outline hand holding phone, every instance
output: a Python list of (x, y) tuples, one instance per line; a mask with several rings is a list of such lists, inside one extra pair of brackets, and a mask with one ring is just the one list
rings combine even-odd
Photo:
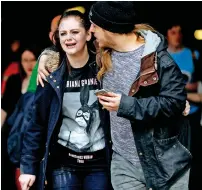
[(101, 95), (105, 95), (110, 91), (108, 91), (104, 89), (99, 89), (101, 90), (95, 90), (95, 92), (94, 92), (96, 96)]
[(107, 109), (109, 111), (117, 111), (119, 108), (121, 97), (122, 95), (120, 94), (111, 92), (104, 89), (100, 89), (102, 90), (97, 90), (95, 91), (95, 95), (98, 96), (99, 102), (103, 107), (103, 109)]

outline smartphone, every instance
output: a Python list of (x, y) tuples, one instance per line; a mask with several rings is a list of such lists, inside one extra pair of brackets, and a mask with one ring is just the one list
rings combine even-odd
[(109, 92), (110, 91), (108, 91), (104, 89), (99, 89), (101, 90), (95, 90), (95, 92), (94, 92), (96, 96), (100, 95), (104, 95)]

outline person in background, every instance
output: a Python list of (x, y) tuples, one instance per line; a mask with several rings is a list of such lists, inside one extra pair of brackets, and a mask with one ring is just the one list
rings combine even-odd
[[(186, 89), (188, 93), (191, 92), (197, 92), (198, 83), (193, 76), (193, 75), (195, 71), (195, 65), (197, 65), (193, 62), (197, 60), (193, 58), (191, 49), (184, 47), (183, 42), (183, 37), (182, 28), (180, 24), (172, 24), (167, 31), (168, 49), (167, 49), (169, 53), (175, 61), (181, 70), (184, 76), (184, 79), (186, 83)], [(190, 102), (191, 106), (189, 117), (189, 119), (192, 127), (199, 123), (198, 112), (200, 112), (200, 108), (192, 103), (191, 104)]]
[[(13, 75), (18, 74), (19, 72), (20, 56), (21, 43), (20, 40), (15, 40), (11, 43), (10, 48), (11, 50), (10, 55), (7, 55), (9, 60), (9, 64), (6, 68), (2, 75), (1, 88), (1, 96), (3, 96), (6, 86), (7, 81), (10, 76)], [(3, 71), (3, 68), (2, 69)]]
[(193, 158), (192, 165), (190, 173), (190, 179), (189, 186), (190, 190), (194, 190), (199, 186), (196, 184), (200, 184), (200, 176), (202, 175), (197, 176), (201, 171), (199, 165), (201, 165), (201, 160), (200, 162), (198, 158), (199, 156), (198, 152), (200, 151), (201, 137), (201, 128), (200, 124), (201, 116), (201, 105), (195, 101), (193, 101), (193, 94), (196, 94), (198, 90), (198, 85), (199, 81), (197, 77), (195, 77), (195, 73), (199, 71), (201, 74), (201, 70), (197, 68), (199, 64), (194, 52), (189, 48), (184, 46), (183, 43), (183, 34), (182, 27), (180, 24), (176, 23), (169, 26), (167, 32), (168, 47), (168, 51), (179, 67), (184, 76), (184, 79), (186, 83), (186, 89), (188, 94), (187, 99), (189, 100), (190, 106), (190, 112), (188, 116), (189, 121), (191, 126), (191, 151)]
[(19, 65), (20, 74), (13, 75), (8, 79), (4, 95), (1, 100), (1, 125), (2, 127), (7, 117), (11, 116), (10, 115), (13, 111), (17, 102), (21, 95), (22, 94), (24, 94), (27, 90), (31, 74), (33, 69), (36, 64), (36, 60), (39, 54), (39, 50), (35, 47), (34, 46), (30, 47), (24, 49), (24, 50), (21, 56), (21, 62)]
[(58, 15), (56, 16), (52, 19), (49, 33), (49, 38), (51, 42), (53, 42), (54, 45), (55, 41), (55, 40), (53, 36), (54, 36), (54, 34), (58, 27), (58, 23), (61, 17), (61, 15)]
[(14, 165), (10, 162), (7, 151), (7, 141), (10, 130), (10, 128), (7, 124), (6, 122), (9, 117), (13, 112), (18, 101), (21, 95), (25, 93), (27, 89), (32, 71), (36, 63), (36, 60), (39, 54), (38, 55), (39, 52), (37, 48), (33, 46), (28, 47), (24, 49), (24, 50), (21, 56), (21, 62), (19, 65), (19, 69), (20, 73), (9, 77), (5, 90), (4, 95), (1, 100), (1, 143), (2, 151), (1, 149), (2, 155), (2, 169), (1, 167), (2, 175), (2, 181), (1, 185), (2, 189), (14, 189), (16, 188), (15, 179), (15, 170), (16, 172)]
[[(33, 92), (33, 94), (36, 90), (37, 86), (37, 79), (38, 69), (40, 70), (39, 64), (37, 59), (37, 63), (34, 68), (32, 74), (28, 88), (28, 92)], [(54, 34), (54, 32), (57, 30), (59, 19), (60, 21), (61, 15), (58, 15), (56, 16), (52, 19), (49, 33), (49, 37), (50, 41), (54, 44), (55, 43), (54, 36), (53, 38)], [(41, 58), (40, 60), (42, 61), (44, 61), (42, 60), (46, 58), (46, 55), (42, 52), (40, 56)], [(52, 50), (57, 51), (57, 49), (55, 48), (51, 48)]]

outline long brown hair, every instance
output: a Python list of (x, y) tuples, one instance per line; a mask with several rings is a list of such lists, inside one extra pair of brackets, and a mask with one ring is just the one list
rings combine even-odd
[[(97, 75), (98, 80), (100, 80), (106, 72), (110, 71), (112, 68), (111, 55), (112, 49), (106, 48), (105, 49), (101, 48), (97, 57), (97, 64), (99, 65), (100, 69)], [(134, 33), (137, 37), (137, 40), (140, 42), (144, 43), (145, 41), (145, 40), (141, 35), (139, 31), (142, 30), (149, 30), (155, 32), (157, 31), (151, 26), (147, 24), (136, 24), (133, 31), (130, 33)]]

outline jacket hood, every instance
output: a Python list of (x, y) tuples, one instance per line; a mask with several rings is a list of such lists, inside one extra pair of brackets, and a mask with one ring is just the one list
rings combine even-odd
[(145, 40), (145, 45), (144, 50), (142, 56), (143, 57), (144, 57), (149, 54), (156, 51), (158, 52), (163, 50), (166, 49), (167, 49), (167, 43), (164, 36), (161, 34), (157, 32), (153, 32), (149, 30), (141, 30), (139, 31), (141, 35), (142, 36), (143, 36)]

